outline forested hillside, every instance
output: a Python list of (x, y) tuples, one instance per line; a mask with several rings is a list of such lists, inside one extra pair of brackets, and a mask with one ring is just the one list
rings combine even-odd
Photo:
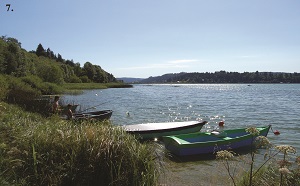
[[(29, 110), (37, 111), (41, 111), (45, 108), (45, 104), (37, 101), (41, 95), (47, 95), (62, 94), (66, 91), (65, 87), (67, 84), (72, 84), (78, 86), (83, 85), (82, 88), (87, 83), (91, 86), (97, 87), (97, 85), (117, 82), (116, 78), (111, 74), (107, 72), (97, 65), (93, 65), (91, 62), (87, 62), (81, 67), (79, 63), (74, 63), (73, 60), (64, 60), (60, 54), (56, 54), (48, 48), (45, 50), (42, 44), (38, 44), (36, 50), (29, 52), (22, 48), (20, 42), (14, 38), (3, 36), (0, 39), (0, 101), (17, 104)], [(110, 85), (113, 86), (120, 86), (118, 85)]]
[(113, 82), (117, 81), (115, 77), (111, 74), (107, 72), (97, 65), (94, 65), (90, 62), (85, 62), (82, 68), (79, 63), (74, 63), (73, 60), (63, 59), (60, 53), (56, 54), (49, 48), (45, 49), (41, 44), (37, 44), (37, 50), (28, 52), (21, 47), (21, 43), (16, 39), (10, 37), (2, 36), (0, 40), (0, 74), (4, 74), (16, 77), (35, 76), (43, 81), (52, 83), (61, 84), (65, 82), (70, 83), (84, 83), (88, 82), (103, 83)]
[(154, 77), (150, 77), (139, 82), (142, 83), (300, 83), (300, 73), (296, 73), (270, 72), (247, 72), (241, 73), (235, 72), (217, 71), (219, 72), (209, 73), (210, 72), (202, 73), (195, 72), (193, 73), (183, 73), (185, 72), (179, 73), (167, 74), (160, 76)]

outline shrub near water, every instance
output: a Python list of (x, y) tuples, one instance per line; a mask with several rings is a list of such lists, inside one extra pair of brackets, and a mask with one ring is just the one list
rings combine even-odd
[(0, 165), (1, 169), (0, 176), (1, 183), (15, 183), (25, 185), (154, 185), (157, 183), (159, 171), (154, 152), (154, 147), (146, 144), (141, 144), (132, 137), (119, 128), (114, 128), (107, 123), (91, 123), (87, 122), (81, 123), (77, 123), (62, 121), (55, 117), (46, 120), (36, 115), (29, 114), (19, 110), (14, 110), (14, 116), (10, 115), (11, 109), (16, 109), (5, 105), (5, 110), (0, 116), (1, 120)]

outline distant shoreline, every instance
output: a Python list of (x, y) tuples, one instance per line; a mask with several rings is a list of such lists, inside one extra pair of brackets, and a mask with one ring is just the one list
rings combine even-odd
[(218, 72), (210, 73), (209, 72), (203, 73), (196, 72), (190, 73), (183, 72), (181, 73), (177, 73), (165, 74), (161, 76), (150, 77), (145, 79), (137, 78), (120, 78), (123, 82), (134, 83), (178, 83), (183, 84), (187, 83), (212, 84), (230, 83), (239, 84), (251, 84), (264, 83), (268, 84), (273, 83), (277, 84), (280, 83), (300, 83), (300, 73), (294, 72), (295, 73), (273, 72), (246, 72), (242, 73), (236, 72), (216, 71)]

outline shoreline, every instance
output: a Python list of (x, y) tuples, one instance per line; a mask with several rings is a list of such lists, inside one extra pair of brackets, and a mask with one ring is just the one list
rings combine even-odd
[[(193, 161), (194, 160), (188, 161), (181, 161), (176, 162), (169, 159), (165, 163), (165, 173), (160, 177), (159, 182), (159, 186), (184, 186), (182, 185), (189, 186), (216, 186), (233, 185), (232, 181), (222, 161), (214, 159), (201, 159)], [(229, 161), (231, 166), (230, 171), (235, 170), (235, 178), (236, 182), (247, 170), (247, 168), (251, 168), (246, 165), (246, 161), (249, 157), (249, 153), (248, 155), (244, 155), (236, 156), (233, 160)]]

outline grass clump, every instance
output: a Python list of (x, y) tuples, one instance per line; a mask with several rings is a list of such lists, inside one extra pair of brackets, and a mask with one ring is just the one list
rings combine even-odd
[(38, 115), (25, 112), (20, 109), (13, 106), (1, 103), (0, 147), (0, 182), (16, 185), (156, 185), (157, 183), (160, 170), (154, 146), (147, 144), (140, 144), (133, 136), (129, 135), (121, 129), (112, 126), (107, 122), (93, 122), (85, 121), (81, 123), (69, 121), (64, 121), (55, 116), (45, 119)]

